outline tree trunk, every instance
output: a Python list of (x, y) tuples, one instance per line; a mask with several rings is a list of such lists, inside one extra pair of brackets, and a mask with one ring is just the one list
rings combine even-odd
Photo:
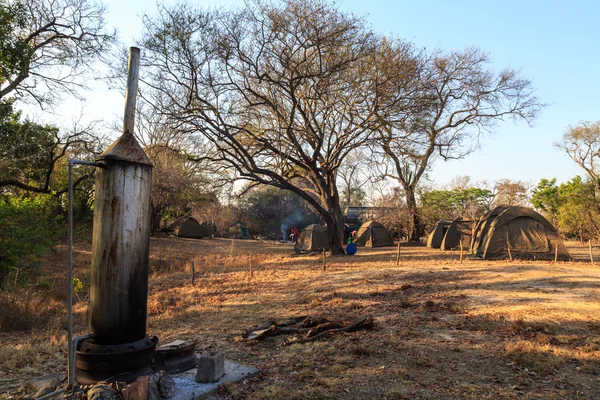
[(344, 233), (344, 220), (337, 193), (332, 196), (328, 197), (325, 203), (329, 212), (328, 215), (324, 215), (327, 226), (330, 252), (332, 255), (341, 254), (346, 254), (343, 247)]
[(405, 187), (407, 205), (409, 213), (409, 225), (408, 229), (409, 237), (409, 241), (414, 242), (419, 242), (422, 235), (422, 229), (421, 222), (417, 207), (415, 192), (413, 188), (409, 187)]
[(156, 206), (152, 205), (151, 207), (150, 228), (151, 234), (153, 234), (159, 231), (160, 231), (161, 227), (160, 225), (162, 220), (162, 213), (164, 208), (161, 206)]

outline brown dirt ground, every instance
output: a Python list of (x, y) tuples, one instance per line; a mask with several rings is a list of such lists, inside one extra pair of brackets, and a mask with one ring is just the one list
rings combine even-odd
[[(228, 359), (260, 368), (262, 375), (240, 384), (225, 384), (217, 395), (222, 399), (600, 399), (600, 268), (589, 263), (588, 246), (568, 243), (576, 262), (508, 262), (467, 259), (460, 265), (458, 252), (443, 252), (422, 247), (402, 247), (400, 265), (395, 264), (396, 248), (371, 249), (361, 248), (356, 256), (329, 256), (327, 272), (323, 272), (321, 255), (295, 256), (291, 244), (221, 239), (203, 240), (152, 237), (148, 333), (157, 335), (162, 343), (178, 338), (197, 340), (199, 350), (223, 350)], [(65, 292), (66, 248), (60, 245), (48, 258), (44, 268), (53, 287), (33, 293), (49, 311), (35, 330), (0, 333), (0, 390), (0, 394), (16, 389), (21, 383), (36, 376), (65, 370)], [(271, 319), (281, 321), (300, 315), (318, 316), (348, 322), (368, 313), (377, 321), (374, 330), (344, 333), (316, 342), (283, 346), (289, 337), (279, 336), (248, 343), (241, 338), (241, 330)], [(89, 267), (90, 241), (82, 238), (76, 246), (75, 275), (85, 283)], [(79, 292), (75, 310), (76, 334), (85, 333), (86, 290)], [(195, 263), (197, 274), (195, 287), (190, 284), (191, 260)], [(253, 253), (253, 279), (248, 274), (248, 254)]]

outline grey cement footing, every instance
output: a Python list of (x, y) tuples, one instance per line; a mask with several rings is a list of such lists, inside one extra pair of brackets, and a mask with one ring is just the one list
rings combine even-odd
[(244, 380), (257, 375), (260, 371), (253, 367), (245, 366), (231, 361), (225, 360), (225, 375), (216, 382), (212, 383), (197, 383), (195, 380), (197, 369), (192, 369), (179, 374), (173, 374), (172, 376), (175, 382), (176, 388), (174, 395), (169, 400), (194, 400), (203, 398), (216, 392), (220, 385), (227, 381), (236, 382)]

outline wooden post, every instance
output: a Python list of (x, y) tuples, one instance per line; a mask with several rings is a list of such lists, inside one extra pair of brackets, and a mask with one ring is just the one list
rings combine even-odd
[(459, 243), (460, 245), (460, 264), (464, 263), (463, 262), (463, 246), (462, 241), (461, 239)]
[(326, 271), (326, 250), (324, 247), (323, 252), (323, 271)]
[(253, 277), (252, 259), (252, 254), (250, 251), (249, 256), (249, 267), (250, 279), (254, 278)]
[(400, 238), (399, 238), (397, 250), (396, 265), (397, 266), (399, 265), (400, 255), (401, 243)]
[(191, 285), (194, 286), (195, 276), (195, 264), (193, 260), (191, 263), (191, 269), (192, 273), (191, 278)]
[(123, 134), (133, 134), (134, 130), (136, 99), (138, 87), (139, 70), (140, 60), (140, 49), (135, 47), (130, 47), (129, 64), (126, 94), (126, 100), (123, 127)]
[(512, 263), (513, 259), (512, 257), (510, 245), (508, 245), (508, 251), (509, 259)]
[(594, 264), (592, 248), (591, 239), (589, 241), (589, 252), (590, 260), (591, 264)]
[(555, 256), (554, 263), (556, 264), (558, 260), (558, 245), (559, 244), (555, 245)]

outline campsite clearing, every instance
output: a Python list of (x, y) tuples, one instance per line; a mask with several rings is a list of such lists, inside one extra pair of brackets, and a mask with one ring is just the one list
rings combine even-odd
[[(369, 399), (590, 399), (598, 396), (600, 384), (600, 268), (589, 264), (587, 245), (566, 243), (577, 262), (488, 261), (468, 258), (460, 265), (457, 252), (434, 250), (423, 247), (402, 247), (400, 266), (395, 266), (396, 248), (360, 248), (356, 256), (329, 256), (327, 272), (321, 270), (321, 255), (294, 255), (293, 244), (223, 239), (201, 240), (174, 238), (152, 238), (148, 333), (157, 335), (162, 343), (176, 339), (192, 339), (198, 341), (198, 351), (222, 349), (230, 360), (258, 367), (263, 374), (243, 384), (226, 384), (218, 393), (219, 398), (288, 399), (312, 398)], [(26, 330), (0, 333), (0, 393), (15, 389), (22, 383), (37, 376), (65, 370), (65, 246), (61, 246), (46, 259), (43, 280), (49, 283), (24, 300), (2, 294), (0, 305), (5, 313), (18, 313)], [(365, 314), (375, 317), (373, 330), (343, 333), (319, 341), (283, 346), (290, 337), (276, 336), (258, 342), (241, 339), (242, 330), (270, 320), (282, 320), (304, 315), (348, 323)], [(76, 334), (86, 331), (85, 317), (87, 309), (86, 277), (89, 270), (91, 245), (86, 239), (76, 244), (75, 275), (82, 284), (75, 307)], [(197, 272), (195, 286), (190, 285), (192, 260)], [(252, 253), (253, 277), (248, 272), (248, 254)], [(593, 250), (600, 256), (600, 247)]]

